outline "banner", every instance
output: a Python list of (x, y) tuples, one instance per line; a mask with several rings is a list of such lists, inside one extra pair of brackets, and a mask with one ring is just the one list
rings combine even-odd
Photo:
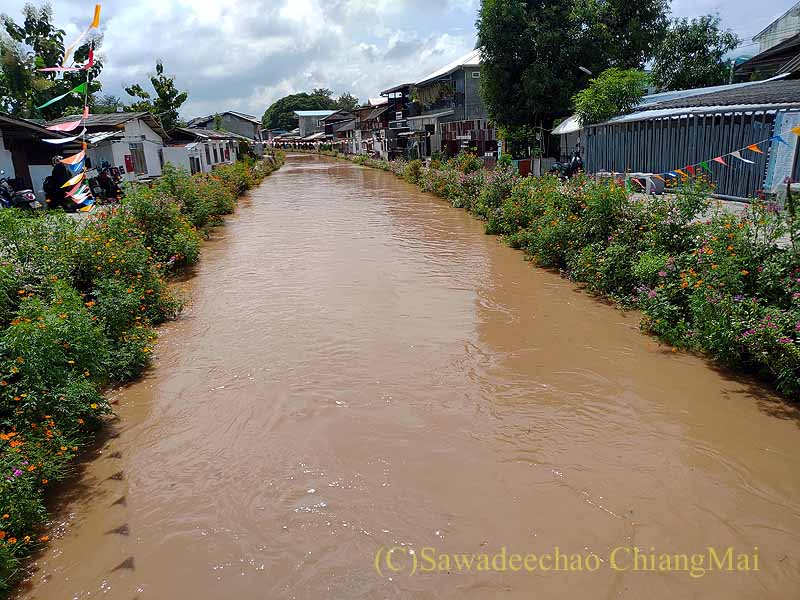
[(85, 82), (84, 82), (66, 93), (52, 99), (36, 108), (38, 110), (48, 106), (57, 102), (66, 97), (72, 93), (78, 93), (85, 94), (87, 90), (87, 86)]

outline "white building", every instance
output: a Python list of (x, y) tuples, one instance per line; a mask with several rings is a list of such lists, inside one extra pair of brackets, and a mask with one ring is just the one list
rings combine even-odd
[[(89, 144), (87, 155), (93, 168), (99, 167), (106, 161), (110, 166), (119, 168), (124, 181), (136, 181), (160, 176), (164, 160), (164, 142), (168, 137), (157, 117), (148, 112), (128, 113), (93, 114), (84, 122), (88, 131), (87, 140)], [(80, 119), (80, 115), (72, 115), (53, 121), (47, 125)]]
[(170, 140), (164, 150), (164, 161), (183, 169), (192, 174), (200, 172), (210, 172), (217, 166), (221, 164), (231, 164), (237, 161), (238, 155), (239, 143), (253, 144), (251, 140), (245, 137), (231, 132), (190, 128), (176, 128), (170, 131)]
[(759, 53), (763, 52), (775, 46), (781, 42), (800, 33), (800, 2), (798, 2), (764, 29), (753, 37), (753, 41), (759, 43)]

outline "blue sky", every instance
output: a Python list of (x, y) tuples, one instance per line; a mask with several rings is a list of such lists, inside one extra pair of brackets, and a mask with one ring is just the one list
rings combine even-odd
[[(271, 102), (287, 94), (326, 86), (338, 94), (348, 90), (362, 100), (393, 84), (416, 80), (474, 48), (474, 26), (479, 0), (205, 0), (105, 0), (101, 25), (104, 37), (102, 51), (105, 66), (102, 76), (104, 91), (125, 98), (123, 85), (144, 81), (160, 57), (180, 89), (188, 90), (191, 96), (181, 112), (185, 118), (225, 110), (237, 110), (260, 116)], [(751, 37), (794, 4), (797, 0), (673, 0), (672, 17), (718, 13), (725, 27), (734, 31), (748, 44)], [(53, 0), (56, 23), (73, 36), (91, 20), (94, 1)], [(2, 11), (18, 19), (25, 0), (3, 0)], [(741, 48), (754, 53), (755, 46)]]

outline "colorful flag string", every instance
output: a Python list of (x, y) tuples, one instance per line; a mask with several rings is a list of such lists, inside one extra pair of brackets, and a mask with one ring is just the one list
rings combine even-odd
[[(756, 164), (753, 160), (746, 158), (742, 155), (743, 151), (747, 150), (757, 154), (764, 154), (764, 151), (759, 147), (763, 144), (773, 142), (780, 144), (789, 145), (782, 135), (784, 131), (762, 140), (748, 145), (742, 148), (728, 152), (701, 162), (695, 163), (679, 168), (673, 170), (650, 174), (646, 179), (654, 178), (666, 182), (666, 178), (689, 177), (695, 177), (701, 169), (709, 173), (712, 173), (709, 162), (714, 162), (726, 167), (731, 167), (725, 160), (725, 157), (731, 156), (744, 163), (749, 164)], [(800, 138), (800, 126), (796, 126), (789, 131)], [(612, 172), (612, 176), (623, 175), (623, 173)]]

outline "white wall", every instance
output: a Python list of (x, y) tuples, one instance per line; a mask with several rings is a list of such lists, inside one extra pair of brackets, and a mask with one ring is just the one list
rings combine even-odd
[(133, 119), (125, 124), (125, 138), (127, 143), (137, 143), (144, 135), (143, 146), (147, 170), (146, 176), (151, 177), (156, 177), (161, 175), (161, 167), (160, 163), (159, 150), (163, 148), (163, 139), (146, 124), (141, 119)]
[(180, 169), (184, 169), (187, 173), (191, 173), (191, 165), (189, 159), (189, 155), (190, 155), (188, 146), (167, 146), (163, 148), (165, 163), (171, 164)]

